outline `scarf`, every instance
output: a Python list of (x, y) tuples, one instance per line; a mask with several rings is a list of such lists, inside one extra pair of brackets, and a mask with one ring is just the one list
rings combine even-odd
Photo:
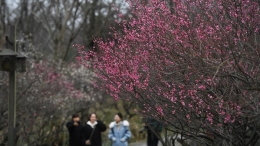
[(118, 132), (122, 126), (122, 122), (121, 121), (117, 123), (115, 123), (115, 127)]
[(96, 127), (94, 126), (97, 125), (97, 121), (96, 121), (93, 123), (92, 123), (89, 121), (86, 123), (92, 127), (92, 128)]

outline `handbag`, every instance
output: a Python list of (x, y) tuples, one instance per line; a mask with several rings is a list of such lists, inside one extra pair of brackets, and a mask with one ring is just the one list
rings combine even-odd
[(86, 140), (85, 144), (87, 145), (91, 145), (91, 141), (90, 140), (92, 137), (93, 133), (95, 129), (95, 126), (92, 131), (89, 139), (87, 140)]

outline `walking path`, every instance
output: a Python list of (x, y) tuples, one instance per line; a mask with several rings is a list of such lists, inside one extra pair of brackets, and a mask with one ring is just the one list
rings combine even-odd
[[(145, 141), (140, 142), (130, 143), (129, 146), (147, 146)], [(175, 146), (182, 146), (179, 142), (175, 141)], [(158, 146), (162, 146), (163, 145), (159, 142)]]
[[(146, 143), (147, 142), (142, 142), (144, 141), (140, 142), (130, 143), (129, 146), (147, 146)], [(157, 146), (162, 146), (161, 143)]]

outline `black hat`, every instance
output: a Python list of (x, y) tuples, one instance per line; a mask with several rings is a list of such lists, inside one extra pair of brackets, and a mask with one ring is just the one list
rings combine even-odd
[(120, 119), (123, 119), (123, 115), (120, 113), (115, 114), (118, 115)]
[(79, 114), (75, 113), (72, 115), (72, 119), (75, 118), (79, 117)]

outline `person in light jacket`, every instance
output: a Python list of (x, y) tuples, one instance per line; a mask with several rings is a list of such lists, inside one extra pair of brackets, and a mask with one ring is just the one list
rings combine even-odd
[(131, 137), (131, 133), (129, 129), (129, 125), (130, 125), (128, 121), (124, 120), (123, 121), (123, 117), (121, 113), (117, 113), (114, 117), (114, 119), (115, 121), (110, 123), (109, 127), (110, 129), (108, 136), (109, 138), (112, 142), (112, 146), (128, 146), (128, 141)]

